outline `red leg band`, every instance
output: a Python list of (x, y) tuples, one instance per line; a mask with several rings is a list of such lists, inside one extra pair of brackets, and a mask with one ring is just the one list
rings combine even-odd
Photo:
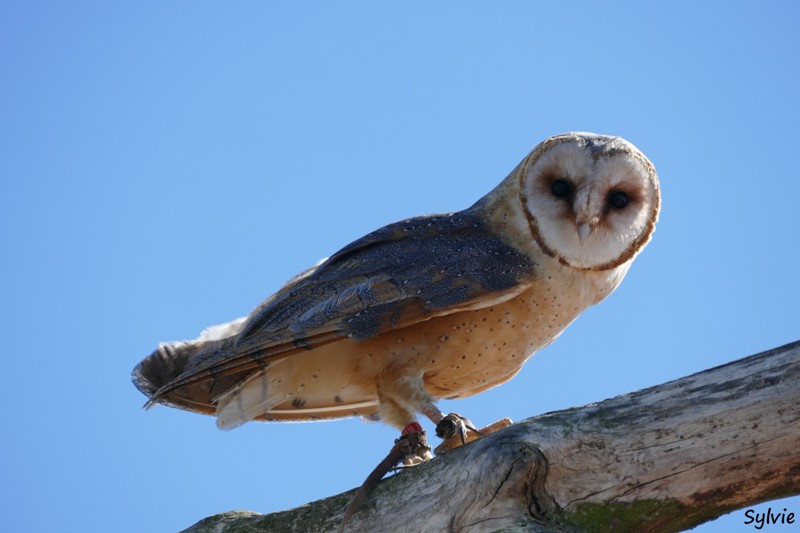
[(401, 435), (405, 435), (411, 432), (419, 432), (423, 430), (422, 426), (417, 422), (413, 422), (409, 424), (402, 430)]

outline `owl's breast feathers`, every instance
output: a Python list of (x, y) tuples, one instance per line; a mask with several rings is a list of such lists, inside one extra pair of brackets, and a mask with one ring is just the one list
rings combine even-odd
[[(317, 267), (289, 282), (242, 323), (230, 326), (227, 337), (162, 345), (134, 369), (134, 384), (155, 403), (163, 403), (185, 409), (213, 414), (218, 399), (238, 390), (242, 383), (258, 374), (273, 394), (266, 402), (271, 408), (287, 402), (299, 410), (322, 394), (338, 407), (329, 416), (344, 416), (374, 412), (374, 407), (346, 410), (346, 404), (374, 404), (374, 386), (369, 377), (393, 361), (375, 361), (399, 351), (378, 349), (384, 339), (392, 344), (405, 337), (427, 343), (429, 335), (442, 336), (438, 330), (424, 332), (436, 323), (433, 318), (446, 317), (503, 304), (525, 291), (537, 277), (537, 264), (529, 252), (522, 252), (486, 221), (481, 201), (471, 208), (457, 213), (418, 217), (390, 224), (348, 245)], [(292, 387), (303, 387), (306, 392), (301, 403)], [(443, 351), (443, 357), (459, 357), (452, 349)], [(435, 347), (420, 345), (415, 348), (422, 352)], [(406, 363), (410, 353), (403, 349), (401, 357)], [(251, 418), (274, 418), (261, 413)], [(319, 372), (335, 375), (320, 379)], [(335, 361), (344, 356), (348, 361)]]

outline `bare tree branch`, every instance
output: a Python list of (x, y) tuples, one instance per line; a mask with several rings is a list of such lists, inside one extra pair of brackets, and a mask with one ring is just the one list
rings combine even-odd
[[(800, 494), (800, 341), (658, 386), (582, 407), (537, 416), (478, 440), (434, 460), (384, 480), (348, 525), (347, 531), (453, 531), (474, 533), (506, 530), (540, 532), (567, 531), (682, 531), (731, 511), (768, 500)], [(193, 533), (245, 531), (262, 532), (335, 531), (353, 491), (285, 511), (268, 515), (239, 511), (208, 517), (185, 531)]]

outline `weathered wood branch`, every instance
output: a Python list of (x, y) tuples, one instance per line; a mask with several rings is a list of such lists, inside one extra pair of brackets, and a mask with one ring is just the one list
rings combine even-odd
[[(347, 526), (347, 531), (442, 531), (477, 532), (507, 530), (539, 532), (568, 531), (681, 531), (731, 511), (768, 500), (800, 494), (800, 341), (664, 384), (586, 406), (542, 415), (519, 423), (464, 446), (444, 456), (384, 480)], [(187, 530), (192, 533), (229, 531), (272, 532), (335, 531), (353, 491), (267, 516), (241, 511), (208, 517)]]

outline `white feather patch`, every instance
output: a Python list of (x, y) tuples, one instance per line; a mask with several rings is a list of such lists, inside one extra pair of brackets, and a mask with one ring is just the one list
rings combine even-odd
[(286, 400), (286, 396), (275, 391), (276, 387), (271, 382), (268, 370), (264, 369), (248, 378), (242, 383), (224, 394), (218, 398), (216, 415), (218, 428), (224, 430), (233, 429), (269, 411), (276, 405)]
[(202, 331), (198, 339), (200, 341), (211, 341), (224, 339), (238, 334), (241, 330), (247, 317), (242, 317), (230, 322), (209, 327)]

